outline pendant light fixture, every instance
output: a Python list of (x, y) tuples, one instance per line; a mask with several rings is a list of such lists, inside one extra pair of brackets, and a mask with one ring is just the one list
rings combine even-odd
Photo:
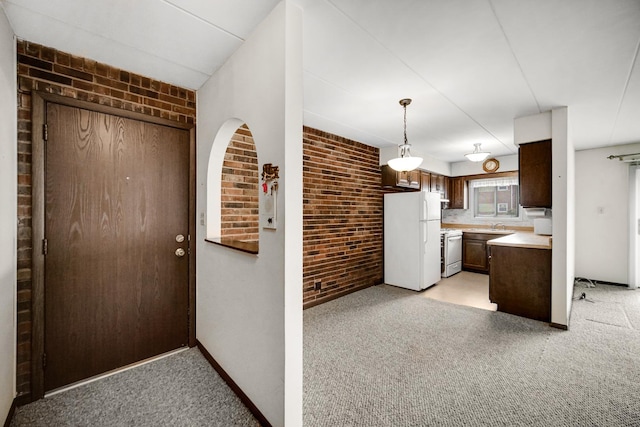
[(388, 166), (397, 171), (410, 171), (419, 167), (423, 160), (421, 157), (412, 157), (410, 151), (411, 145), (407, 143), (406, 122), (406, 107), (411, 103), (412, 99), (401, 99), (399, 102), (404, 109), (404, 144), (399, 145), (400, 151), (400, 157), (392, 159), (388, 161)]
[(465, 154), (465, 156), (469, 160), (473, 162), (479, 162), (485, 160), (490, 154), (490, 152), (483, 152), (480, 147), (482, 143), (475, 143), (474, 146), (475, 147), (473, 152)]

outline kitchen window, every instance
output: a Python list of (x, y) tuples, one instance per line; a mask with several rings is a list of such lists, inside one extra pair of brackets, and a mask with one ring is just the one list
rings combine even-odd
[(504, 178), (495, 178), (474, 180), (470, 181), (470, 194), (475, 218), (494, 218), (498, 219), (519, 218), (519, 185), (517, 177), (506, 177)]

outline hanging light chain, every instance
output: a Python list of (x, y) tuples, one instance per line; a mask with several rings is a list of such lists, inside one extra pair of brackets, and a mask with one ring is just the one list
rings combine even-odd
[(408, 142), (407, 135), (407, 130), (406, 132), (407, 124), (407, 103), (403, 104), (404, 112), (404, 143), (406, 146)]
[(400, 156), (402, 158), (411, 156), (410, 151), (410, 146), (408, 143), (406, 127), (407, 129), (407, 107), (411, 102), (412, 100), (408, 98), (400, 99), (399, 103), (403, 106), (404, 112), (404, 143), (405, 144), (401, 145)]

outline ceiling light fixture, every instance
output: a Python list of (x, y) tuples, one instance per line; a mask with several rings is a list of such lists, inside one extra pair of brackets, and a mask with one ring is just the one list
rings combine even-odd
[(479, 162), (485, 160), (490, 154), (490, 152), (483, 152), (480, 147), (482, 143), (475, 143), (474, 146), (475, 147), (473, 152), (465, 154), (465, 156), (469, 160), (473, 162)]
[(406, 124), (406, 107), (411, 103), (412, 99), (402, 99), (398, 102), (404, 107), (404, 144), (399, 145), (400, 151), (400, 157), (392, 159), (388, 161), (388, 166), (397, 171), (410, 171), (419, 167), (423, 160), (421, 157), (412, 157), (410, 151), (411, 145), (407, 143)]

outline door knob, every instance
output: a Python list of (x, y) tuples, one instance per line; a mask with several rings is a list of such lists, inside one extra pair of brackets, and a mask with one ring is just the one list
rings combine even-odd
[(183, 257), (185, 254), (185, 250), (181, 248), (177, 248), (175, 252), (175, 255), (179, 257)]

